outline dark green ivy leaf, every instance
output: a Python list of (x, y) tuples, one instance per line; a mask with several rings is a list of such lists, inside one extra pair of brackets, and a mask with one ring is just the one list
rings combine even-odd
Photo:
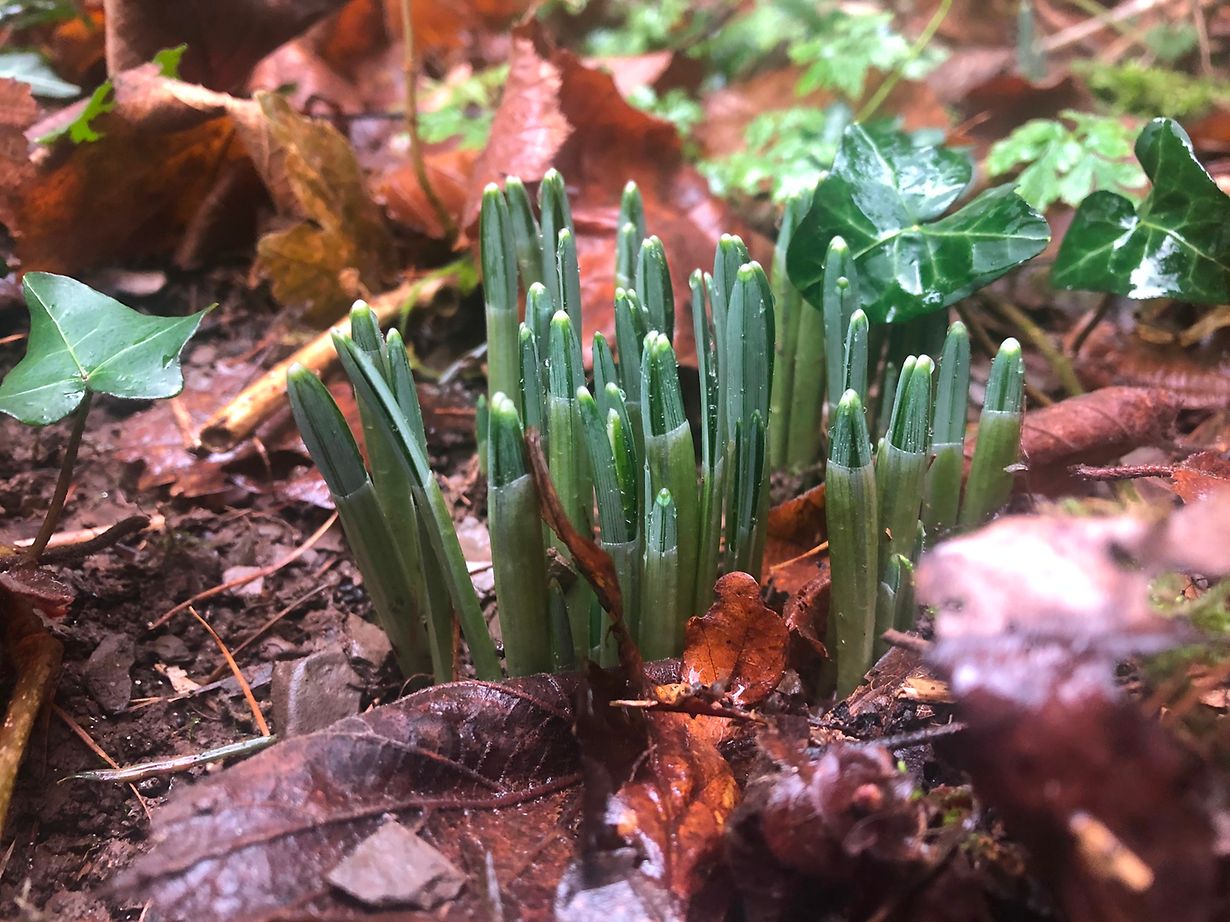
[(1081, 203), (1061, 246), (1052, 274), (1053, 283), (1062, 288), (1105, 291), (1136, 299), (1171, 297), (1206, 303), (1230, 302), (1230, 197), (1223, 193), (1195, 157), (1188, 135), (1174, 119), (1160, 118), (1152, 120), (1137, 137), (1135, 155), (1154, 186), (1137, 211), (1130, 200), (1109, 191), (1096, 191)]
[(133, 399), (155, 399), (177, 395), (184, 385), (178, 356), (210, 308), (187, 317), (167, 318), (144, 315), (72, 278), (33, 271), (24, 277), (23, 288), (32, 320), (26, 355), (0, 384), (0, 411), (31, 425), (44, 425), (58, 421), (76, 409), (88, 391)]
[(973, 164), (967, 155), (894, 130), (855, 124), (846, 129), (832, 172), (816, 187), (812, 207), (795, 234), (787, 256), (788, 275), (810, 303), (820, 304), (824, 255), (833, 236), (844, 237), (858, 265), (862, 306), (872, 320), (882, 322), (902, 321), (934, 312), (963, 298), (1041, 252), (1050, 240), (1048, 223), (1008, 186), (990, 189), (947, 217), (941, 217), (969, 186)]

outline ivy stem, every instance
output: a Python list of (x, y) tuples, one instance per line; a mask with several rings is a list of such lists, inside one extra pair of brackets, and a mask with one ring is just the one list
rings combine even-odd
[(79, 407), (74, 411), (73, 424), (65, 450), (56, 487), (39, 532), (26, 554), (28, 561), (35, 564), (45, 549), (59, 522), (66, 500), (93, 395), (88, 389)]
[(920, 55), (935, 35), (951, 8), (952, 0), (942, 0), (933, 16), (908, 52), (904, 61), (885, 78), (872, 96), (855, 117), (855, 122), (864, 122), (872, 116), (900, 80), (906, 67)]
[(1030, 343), (1046, 359), (1068, 396), (1079, 396), (1085, 392), (1073, 367), (1071, 360), (1058, 349), (1045, 331), (1040, 327), (1021, 309), (1013, 303), (988, 296), (987, 300), (1006, 320), (1015, 325)]
[(403, 70), (405, 85), (405, 120), (410, 142), (410, 156), (417, 180), (434, 211), (445, 233), (448, 243), (453, 244), (458, 234), (456, 223), (434, 189), (427, 172), (418, 125), (417, 69), (413, 43), (412, 0), (401, 0), (400, 4), (403, 29)]

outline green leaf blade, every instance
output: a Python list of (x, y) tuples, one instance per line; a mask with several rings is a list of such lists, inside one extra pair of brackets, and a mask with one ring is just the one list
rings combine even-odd
[(1187, 134), (1172, 119), (1154, 119), (1142, 132), (1136, 143), (1136, 156), (1153, 186), (1138, 210), (1127, 198), (1108, 191), (1095, 192), (1082, 202), (1063, 241), (1051, 276), (1056, 287), (1104, 291), (1136, 299), (1171, 297), (1204, 303), (1223, 303), (1230, 299), (1230, 197), (1221, 191), (1196, 158)]
[(177, 395), (184, 387), (179, 355), (209, 309), (186, 317), (168, 318), (144, 315), (68, 277), (33, 271), (25, 276), (23, 287), (31, 316), (31, 330), (26, 355), (0, 385), (0, 411), (31, 425), (45, 425), (58, 421), (77, 408), (87, 391), (130, 399), (155, 399)]

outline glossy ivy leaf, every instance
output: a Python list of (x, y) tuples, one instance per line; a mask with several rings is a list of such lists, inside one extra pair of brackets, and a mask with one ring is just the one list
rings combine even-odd
[(1108, 191), (1095, 192), (1082, 202), (1063, 241), (1051, 276), (1058, 287), (1103, 291), (1137, 299), (1171, 297), (1206, 303), (1230, 302), (1230, 197), (1223, 193), (1195, 157), (1189, 137), (1177, 122), (1163, 117), (1149, 122), (1136, 141), (1135, 155), (1154, 186), (1137, 210), (1129, 199)]
[(183, 387), (179, 355), (188, 339), (194, 334), (208, 309), (186, 317), (166, 318), (144, 315), (68, 277), (32, 271), (24, 277), (23, 288), (32, 321), (26, 355), (0, 384), (0, 411), (31, 425), (45, 425), (61, 419), (79, 407), (87, 391), (134, 399), (155, 399), (176, 395)]
[(973, 171), (968, 155), (893, 129), (853, 124), (847, 128), (831, 173), (816, 187), (812, 207), (795, 234), (788, 253), (788, 274), (808, 302), (820, 304), (824, 255), (833, 236), (843, 236), (857, 261), (862, 307), (874, 322), (896, 322), (924, 315), (954, 303), (1040, 253), (1051, 239), (1046, 221), (1008, 186), (988, 190), (951, 214), (942, 217), (969, 186)]

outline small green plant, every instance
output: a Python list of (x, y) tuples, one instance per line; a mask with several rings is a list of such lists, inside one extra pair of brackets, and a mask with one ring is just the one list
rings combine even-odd
[(1195, 157), (1190, 138), (1178, 123), (1165, 117), (1149, 121), (1136, 140), (1135, 155), (1153, 186), (1140, 205), (1111, 191), (1096, 191), (1082, 202), (1063, 240), (1051, 276), (1057, 287), (1103, 291), (1138, 299), (1172, 297), (1201, 303), (1222, 304), (1230, 300), (1230, 199)]
[(26, 555), (36, 562), (54, 532), (65, 503), (91, 403), (95, 393), (130, 399), (149, 400), (175, 396), (184, 385), (178, 356), (210, 308), (187, 317), (165, 318), (144, 315), (70, 277), (32, 271), (23, 278), (23, 290), (32, 321), (26, 354), (0, 384), (0, 411), (28, 425), (45, 426), (72, 415), (73, 424), (55, 490), (38, 535)]
[(463, 149), (481, 149), (487, 141), (500, 91), (508, 76), (508, 66), (504, 64), (476, 71), (464, 79), (454, 82), (439, 82), (420, 91), (426, 99), (436, 99), (436, 105), (419, 111), (418, 126), (420, 138), (424, 143), (437, 144), (456, 137), (457, 147)]
[[(645, 235), (644, 207), (634, 184), (623, 195), (615, 271), (629, 285), (616, 291), (616, 349), (595, 334), (593, 384), (586, 380), (581, 359), (581, 286), (571, 214), (562, 178), (552, 170), (539, 186), (537, 215), (520, 181), (484, 190), (480, 232), (488, 338), (488, 392), (479, 413), (479, 449), (485, 454), (498, 611), (509, 675), (578, 667), (590, 658), (609, 665), (617, 656), (594, 592), (568, 567), (547, 567), (549, 553), (568, 561), (567, 546), (544, 531), (526, 449), (525, 425), (539, 430), (552, 485), (571, 523), (585, 535), (595, 531), (616, 566), (629, 628), (649, 658), (678, 654), (687, 618), (707, 609), (719, 567), (759, 572), (768, 502), (767, 430), (773, 363), (773, 298), (767, 278), (737, 237), (724, 237), (718, 245), (713, 274), (694, 273), (691, 284), (694, 328), (703, 386), (699, 469), (674, 351), (675, 301), (666, 254), (659, 239)], [(368, 456), (366, 464), (324, 384), (303, 368), (291, 369), (288, 385), (296, 420), (333, 496), (380, 621), (391, 637), (402, 671), (448, 680), (454, 672), (449, 642), (455, 613), (479, 678), (497, 678), (502, 672), (442, 496), (428, 464), (421, 416), (403, 345), (395, 331), (382, 341), (370, 310), (359, 304), (351, 313), (351, 331), (334, 339), (359, 404)]]
[(1091, 59), (1087, 62), (1073, 62), (1073, 71), (1084, 79), (1092, 92), (1114, 114), (1148, 117), (1159, 115), (1175, 118), (1195, 118), (1203, 115), (1214, 106), (1230, 104), (1230, 82), (1213, 78), (1200, 78), (1184, 72), (1161, 67), (1151, 67), (1135, 61), (1112, 64)]
[(1029, 121), (992, 146), (985, 163), (989, 177), (999, 177), (1020, 169), (1016, 182), (1016, 192), (1036, 209), (1043, 211), (1056, 201), (1075, 207), (1094, 191), (1101, 189), (1122, 192), (1138, 189), (1145, 185), (1146, 179), (1139, 167), (1128, 160), (1134, 131), (1120, 118), (1064, 110), (1058, 119), (1037, 119)]

